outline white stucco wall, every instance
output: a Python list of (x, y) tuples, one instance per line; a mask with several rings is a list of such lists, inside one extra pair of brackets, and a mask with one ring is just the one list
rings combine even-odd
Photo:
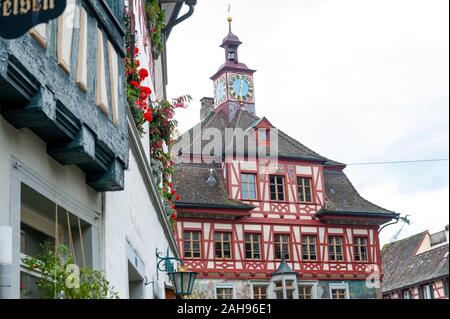
[(17, 130), (2, 117), (0, 115), (0, 225), (9, 225), (10, 205), (10, 192), (11, 156), (15, 157), (38, 174), (47, 182), (63, 192), (68, 194), (88, 208), (97, 212), (101, 212), (101, 196), (86, 184), (85, 175), (79, 168), (74, 165), (63, 166), (50, 157), (46, 151), (47, 147), (46, 143), (28, 129)]
[[(125, 175), (125, 190), (121, 192), (107, 193), (105, 199), (104, 233), (105, 253), (105, 269), (107, 278), (119, 293), (121, 298), (128, 298), (128, 270), (126, 245), (128, 241), (145, 264), (145, 273), (149, 281), (156, 280), (156, 248), (165, 255), (169, 244), (162, 225), (159, 220), (153, 203), (139, 169), (135, 155), (131, 151), (129, 169)], [(154, 289), (160, 292), (158, 298), (164, 298), (164, 280), (169, 283), (165, 272), (160, 272), (158, 282)], [(152, 285), (148, 284), (145, 288), (145, 298), (154, 298)], [(175, 253), (170, 250), (171, 257)]]

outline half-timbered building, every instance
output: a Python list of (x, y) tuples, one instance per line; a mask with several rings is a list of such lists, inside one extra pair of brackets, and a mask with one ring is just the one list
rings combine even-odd
[(407, 238), (390, 243), (384, 246), (382, 250), (382, 263), (384, 270), (384, 277), (382, 283), (382, 288), (383, 298), (388, 299), (449, 299), (449, 226), (447, 225), (444, 230), (434, 233), (427, 231), (419, 233)]
[[(167, 72), (167, 55), (164, 51), (157, 57), (152, 54), (153, 43), (148, 28), (145, 6), (149, 0), (84, 0), (32, 1), (20, 1), (21, 10), (30, 14), (22, 19), (23, 25), (37, 20), (39, 5), (50, 3), (64, 6), (62, 14), (47, 22), (36, 25), (14, 39), (0, 38), (0, 298), (40, 298), (40, 292), (35, 282), (43, 275), (23, 263), (24, 258), (39, 256), (43, 251), (41, 245), (47, 242), (53, 245), (65, 244), (69, 249), (78, 266), (101, 270), (120, 298), (163, 298), (174, 295), (169, 278), (165, 273), (157, 270), (156, 251), (178, 257), (178, 250), (167, 215), (167, 210), (158, 191), (157, 172), (152, 171), (148, 134), (141, 136), (137, 129), (127, 101), (124, 60), (127, 47), (125, 33), (135, 34), (134, 48), (138, 48), (140, 64), (150, 75), (141, 83), (152, 90), (151, 100), (166, 98)], [(196, 0), (157, 1), (164, 16), (164, 42), (177, 25), (193, 14)], [(19, 1), (0, 1), (3, 7), (0, 18), (17, 15)], [(8, 21), (0, 20), (1, 27), (9, 26)]]
[[(354, 187), (344, 172), (346, 165), (320, 155), (273, 126), (268, 118), (256, 116), (255, 91), (253, 79), (254, 71), (240, 61), (238, 51), (241, 41), (231, 31), (231, 18), (230, 29), (221, 46), (225, 51), (225, 62), (211, 78), (214, 83), (215, 97), (202, 99), (201, 122), (181, 136), (174, 150), (179, 156), (179, 162), (176, 166), (173, 187), (181, 195), (176, 204), (178, 215), (175, 234), (180, 251), (188, 268), (199, 273), (193, 296), (200, 298), (283, 298), (287, 299), (334, 298), (379, 298), (379, 290), (370, 276), (378, 276), (381, 268), (380, 246), (378, 234), (378, 227), (399, 215), (376, 205), (363, 198)], [(267, 153), (268, 149), (275, 150), (276, 157)], [(239, 134), (244, 135), (244, 140), (240, 139)]]

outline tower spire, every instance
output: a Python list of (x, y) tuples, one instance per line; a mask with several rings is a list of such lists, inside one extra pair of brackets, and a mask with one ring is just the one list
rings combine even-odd
[(233, 33), (231, 32), (231, 28), (232, 20), (233, 20), (230, 13), (231, 9), (231, 4), (229, 4), (228, 9), (228, 16), (227, 20), (229, 24), (229, 33)]

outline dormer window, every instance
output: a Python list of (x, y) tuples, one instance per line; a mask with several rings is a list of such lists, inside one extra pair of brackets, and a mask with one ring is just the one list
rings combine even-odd
[(258, 131), (259, 143), (264, 144), (269, 144), (270, 142), (270, 130), (268, 129), (258, 129)]

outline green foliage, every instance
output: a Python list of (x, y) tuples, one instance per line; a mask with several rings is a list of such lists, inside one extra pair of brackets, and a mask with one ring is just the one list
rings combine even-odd
[(145, 5), (145, 9), (147, 17), (148, 30), (151, 38), (152, 46), (152, 50), (153, 58), (156, 60), (164, 49), (164, 41), (163, 34), (165, 26), (165, 12), (161, 8), (157, 0), (146, 0)]
[[(110, 287), (109, 283), (101, 272), (90, 268), (80, 268), (79, 275), (70, 271), (75, 263), (74, 256), (70, 254), (68, 248), (62, 244), (55, 249), (52, 245), (47, 243), (43, 245), (44, 251), (40, 256), (34, 257), (26, 257), (23, 261), (27, 267), (41, 274), (41, 278), (37, 282), (37, 286), (43, 299), (118, 299), (118, 294)], [(79, 285), (76, 284), (79, 277)]]

